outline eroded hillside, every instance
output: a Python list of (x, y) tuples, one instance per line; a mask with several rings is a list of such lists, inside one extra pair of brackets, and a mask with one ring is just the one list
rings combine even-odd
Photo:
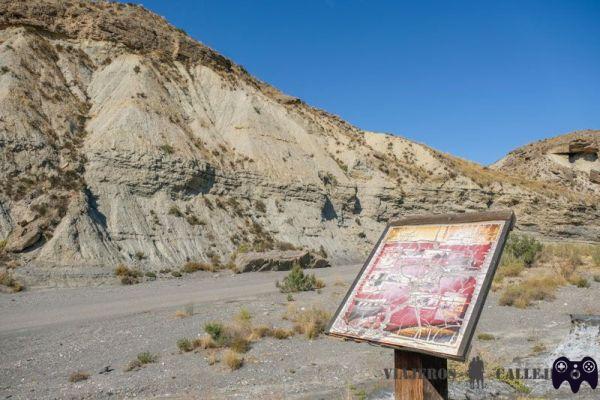
[(101, 265), (110, 270), (117, 262), (141, 262), (151, 266), (176, 265), (189, 260), (226, 262), (240, 246), (266, 250), (284, 242), (313, 249), (323, 248), (333, 260), (361, 259), (378, 237), (386, 221), (403, 215), (427, 212), (456, 212), (512, 207), (518, 214), (518, 228), (549, 237), (597, 240), (600, 236), (600, 215), (597, 189), (585, 192), (553, 182), (531, 181), (511, 169), (491, 170), (399, 137), (362, 131), (329, 114), (286, 95), (248, 75), (245, 70), (139, 6), (105, 2), (59, 1), (4, 2), (0, 4), (0, 129), (1, 158), (0, 235), (5, 241), (5, 257), (16, 257), (36, 267)]

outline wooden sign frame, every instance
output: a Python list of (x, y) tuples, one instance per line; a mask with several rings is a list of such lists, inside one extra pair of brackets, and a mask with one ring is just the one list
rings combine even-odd
[[(508, 234), (515, 224), (515, 214), (509, 210), (493, 211), (457, 214), (433, 215), (409, 217), (389, 223), (386, 227), (344, 298), (326, 329), (326, 334), (335, 337), (358, 342), (368, 342), (379, 346), (386, 347), (460, 361), (465, 361), (472, 338), (499, 262)], [(479, 222), (504, 221), (503, 227), (497, 240), (496, 246), (479, 292), (474, 304), (469, 304), (472, 308), (470, 317), (466, 322), (463, 335), (456, 355), (454, 355), (405, 346), (398, 346), (373, 340), (340, 334), (332, 331), (332, 327), (355, 290), (357, 285), (386, 237), (390, 228), (400, 226), (436, 225), (478, 223)]]

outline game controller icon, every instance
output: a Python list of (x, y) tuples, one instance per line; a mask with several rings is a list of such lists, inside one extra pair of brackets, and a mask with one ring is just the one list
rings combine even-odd
[(598, 371), (596, 362), (590, 357), (585, 357), (580, 361), (571, 361), (565, 357), (560, 357), (554, 361), (551, 375), (554, 388), (558, 389), (564, 381), (568, 381), (573, 393), (577, 393), (579, 390), (582, 382), (587, 382), (593, 390), (597, 387), (598, 379)]

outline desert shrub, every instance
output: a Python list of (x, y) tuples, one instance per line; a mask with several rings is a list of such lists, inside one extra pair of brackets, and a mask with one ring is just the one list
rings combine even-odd
[(218, 343), (223, 341), (225, 332), (224, 327), (221, 323), (215, 322), (211, 322), (206, 324), (205, 323), (204, 329), (207, 334), (216, 342)]
[(249, 311), (245, 308), (241, 308), (237, 315), (235, 316), (235, 320), (242, 324), (248, 323), (251, 321), (252, 317)]
[(284, 251), (295, 250), (298, 248), (292, 244), (288, 242), (279, 241), (275, 243), (275, 247), (279, 250)]
[(255, 207), (256, 211), (257, 211), (264, 214), (265, 212), (266, 214), (266, 206), (264, 202), (260, 200), (257, 200), (255, 203)]
[(154, 279), (157, 277), (156, 273), (152, 271), (147, 271), (144, 275), (149, 278)]
[(502, 257), (500, 265), (495, 275), (494, 281), (498, 282), (502, 282), (505, 277), (518, 277), (525, 268), (525, 262), (521, 259), (517, 258), (512, 252), (505, 252)]
[(189, 224), (194, 226), (199, 225), (206, 225), (206, 222), (203, 220), (201, 220), (194, 215), (190, 215), (186, 217), (186, 220)]
[(579, 288), (589, 288), (590, 284), (588, 280), (582, 276), (578, 274), (573, 274), (568, 278), (568, 282), (578, 287)]
[(288, 293), (287, 296), (287, 298), (286, 298), (288, 302), (290, 302), (294, 301), (294, 298), (292, 294), (290, 293)]
[(131, 285), (139, 283), (139, 278), (143, 275), (141, 271), (137, 269), (130, 268), (120, 263), (114, 270), (114, 275), (120, 279), (121, 284), (126, 285)]
[(142, 352), (137, 355), (137, 360), (142, 364), (156, 363), (158, 356), (149, 352)]
[(248, 339), (240, 336), (238, 335), (234, 335), (228, 340), (227, 347), (228, 347), (237, 353), (246, 353), (250, 348), (250, 343)]
[(192, 344), (194, 348), (208, 349), (220, 347), (218, 345), (210, 335), (206, 334), (199, 338), (193, 340)]
[(187, 338), (179, 338), (181, 339), (177, 340), (177, 345), (178, 349), (182, 352), (189, 352), (193, 350), (193, 346), (191, 341)]
[(182, 276), (181, 272), (177, 271), (173, 271), (172, 270), (171, 275), (174, 277), (178, 278)]
[(204, 263), (192, 262), (188, 262), (184, 264), (185, 265), (181, 268), (181, 272), (188, 273), (193, 273), (199, 271), (208, 271), (212, 272), (215, 271), (215, 267), (212, 265)]
[(531, 266), (535, 260), (537, 255), (542, 251), (543, 245), (533, 237), (523, 234), (511, 233), (509, 236), (505, 246), (505, 252), (511, 254), (518, 259), (522, 260), (527, 267)]
[(174, 153), (174, 149), (171, 145), (165, 144), (158, 147), (166, 154), (170, 154), (169, 155)]
[(168, 215), (172, 215), (178, 217), (182, 217), (183, 215), (179, 208), (175, 205), (173, 205), (169, 208)]
[(130, 361), (125, 368), (125, 371), (131, 371), (139, 369), (145, 365), (151, 363), (155, 363), (159, 357), (149, 352), (143, 352), (139, 353), (135, 359)]
[(294, 323), (294, 330), (299, 333), (304, 334), (308, 339), (313, 339), (319, 336), (325, 329), (330, 318), (330, 313), (317, 307), (312, 307), (307, 309), (301, 310), (290, 304), (284, 318), (288, 319)]
[(209, 365), (213, 365), (219, 362), (218, 356), (216, 351), (211, 351), (208, 356), (207, 358), (207, 362)]
[(281, 328), (276, 328), (271, 331), (271, 336), (277, 339), (281, 340), (286, 339), (294, 335), (294, 331), (289, 329)]
[(137, 251), (135, 254), (135, 258), (140, 261), (146, 258), (146, 257), (145, 253), (141, 251)]
[(559, 277), (553, 276), (546, 276), (542, 277), (534, 277), (523, 281), (516, 285), (505, 288), (499, 300), (500, 305), (510, 306), (514, 306), (518, 308), (526, 308), (534, 301), (540, 300), (553, 299), (555, 290), (563, 281)]
[(295, 264), (289, 274), (281, 282), (276, 282), (276, 285), (282, 293), (287, 293), (303, 291), (309, 291), (324, 287), (325, 283), (321, 280), (316, 278), (313, 274), (305, 274), (299, 264)]
[(139, 283), (139, 282), (137, 279), (130, 276), (122, 276), (120, 279), (121, 284), (124, 285), (133, 285)]
[(120, 264), (115, 268), (114, 273), (114, 275), (118, 277), (129, 276), (129, 277), (138, 278), (142, 276), (142, 272), (137, 269), (131, 268), (128, 267), (122, 264)]
[(223, 354), (222, 360), (232, 371), (238, 369), (242, 367), (244, 362), (244, 358), (234, 351), (230, 349), (227, 349)]
[(483, 341), (488, 341), (495, 340), (495, 336), (491, 334), (487, 333), (481, 333), (477, 335), (478, 340)]
[(265, 325), (260, 325), (251, 328), (251, 333), (249, 337), (250, 342), (251, 341), (255, 341), (264, 337), (267, 336), (271, 335), (272, 330), (269, 326)]
[(4, 286), (8, 288), (13, 292), (19, 292), (23, 290), (24, 290), (24, 286), (15, 279), (14, 278), (10, 272), (6, 271), (0, 271), (0, 285)]
[(89, 377), (90, 376), (89, 373), (81, 371), (77, 371), (70, 374), (69, 378), (69, 382), (73, 383), (87, 380)]

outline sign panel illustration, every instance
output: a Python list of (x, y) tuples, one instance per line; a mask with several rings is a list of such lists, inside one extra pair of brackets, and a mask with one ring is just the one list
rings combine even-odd
[(388, 226), (370, 259), (361, 272), (333, 320), (327, 332), (331, 335), (363, 340), (393, 347), (403, 348), (462, 360), (470, 337), (468, 331), (475, 307), (482, 294), (482, 288), (487, 276), (495, 270), (499, 255), (494, 257), (505, 227), (510, 221), (496, 220), (461, 223)]

